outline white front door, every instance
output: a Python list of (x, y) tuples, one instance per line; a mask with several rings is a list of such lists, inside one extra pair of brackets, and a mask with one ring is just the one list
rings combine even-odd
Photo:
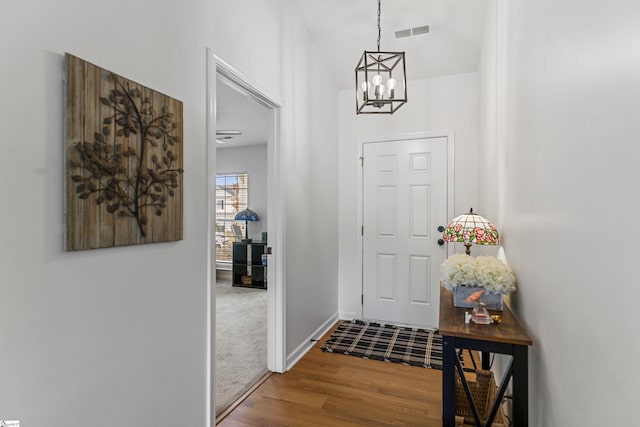
[(440, 265), (446, 258), (446, 246), (437, 244), (442, 235), (437, 228), (447, 224), (447, 168), (448, 150), (446, 137), (368, 143), (363, 144), (363, 315), (365, 319), (401, 324), (431, 327), (438, 326)]

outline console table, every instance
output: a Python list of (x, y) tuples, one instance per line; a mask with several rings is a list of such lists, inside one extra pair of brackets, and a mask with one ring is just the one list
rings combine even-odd
[[(493, 407), (487, 420), (487, 426), (491, 424), (500, 404), (509, 381), (513, 378), (513, 425), (517, 427), (528, 427), (528, 346), (532, 345), (532, 341), (506, 304), (502, 312), (490, 312), (502, 315), (502, 323), (485, 325), (465, 322), (465, 312), (470, 309), (454, 307), (452, 292), (441, 287), (440, 294), (439, 332), (443, 337), (443, 380), (442, 427), (455, 427), (455, 373), (457, 369), (463, 385), (468, 391), (468, 387), (456, 349), (468, 349), (482, 352), (482, 369), (489, 370), (489, 353), (498, 353), (512, 356), (504, 373)], [(476, 413), (476, 424), (481, 425), (479, 420)]]

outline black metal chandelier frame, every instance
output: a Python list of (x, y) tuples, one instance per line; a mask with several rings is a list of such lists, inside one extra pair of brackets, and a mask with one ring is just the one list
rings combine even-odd
[(378, 28), (377, 51), (364, 51), (355, 69), (356, 77), (356, 114), (392, 114), (399, 108), (407, 102), (405, 52), (380, 52), (381, 27), (380, 23), (381, 9), (381, 0), (378, 0), (378, 18), (377, 22)]

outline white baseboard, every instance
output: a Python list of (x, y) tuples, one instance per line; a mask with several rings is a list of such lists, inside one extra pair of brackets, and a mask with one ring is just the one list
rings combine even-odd
[(338, 313), (335, 313), (328, 319), (315, 331), (294, 350), (291, 354), (287, 356), (287, 371), (291, 369), (316, 343), (318, 339), (319, 339), (330, 330), (333, 325), (338, 321)]
[(230, 262), (217, 262), (216, 265), (216, 270), (219, 271), (227, 271), (231, 272), (232, 270), (232, 263)]
[(221, 280), (232, 280), (232, 270), (216, 269), (216, 279)]
[(357, 318), (357, 313), (355, 312), (340, 312), (339, 315), (339, 319), (342, 320), (346, 320), (351, 321)]

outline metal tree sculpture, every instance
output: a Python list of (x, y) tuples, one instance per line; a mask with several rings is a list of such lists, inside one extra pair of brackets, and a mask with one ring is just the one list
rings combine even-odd
[[(171, 148), (181, 143), (180, 138), (172, 133), (177, 127), (172, 115), (164, 106), (159, 113), (154, 110), (152, 99), (144, 96), (140, 89), (131, 87), (130, 83), (123, 84), (114, 73), (110, 75), (114, 85), (108, 96), (99, 98), (102, 104), (111, 108), (112, 114), (102, 118), (102, 128), (94, 134), (94, 142), (79, 142), (74, 145), (70, 164), (80, 173), (70, 176), (76, 186), (76, 192), (80, 199), (88, 199), (93, 196), (97, 205), (106, 204), (106, 209), (109, 213), (123, 217), (131, 217), (135, 219), (140, 233), (144, 237), (149, 211), (156, 215), (161, 216), (169, 197), (173, 197), (178, 186), (178, 175), (184, 173), (183, 169), (174, 166), (177, 159)], [(159, 151), (151, 147), (161, 147), (161, 153), (153, 154)]]

